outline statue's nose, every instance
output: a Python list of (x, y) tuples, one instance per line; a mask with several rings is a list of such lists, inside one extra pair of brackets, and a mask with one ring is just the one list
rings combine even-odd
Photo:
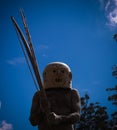
[(60, 75), (61, 74), (61, 70), (57, 70), (57, 75)]

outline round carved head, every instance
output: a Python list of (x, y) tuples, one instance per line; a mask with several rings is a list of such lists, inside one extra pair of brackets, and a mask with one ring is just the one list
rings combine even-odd
[(45, 67), (43, 74), (44, 84), (45, 89), (50, 88), (70, 88), (71, 86), (72, 78), (72, 74), (70, 69), (68, 65), (64, 63), (60, 62), (53, 62), (49, 64)]

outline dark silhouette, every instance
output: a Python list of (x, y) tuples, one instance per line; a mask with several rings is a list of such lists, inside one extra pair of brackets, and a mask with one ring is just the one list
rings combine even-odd
[[(99, 102), (93, 103), (91, 103), (89, 102), (90, 98), (88, 94), (84, 94), (86, 95), (83, 97), (81, 97), (81, 113), (80, 120), (79, 124), (75, 125), (75, 129), (78, 130), (117, 130), (117, 111), (113, 112), (111, 115), (107, 112), (107, 108), (103, 106), (102, 105), (101, 107)], [(113, 94), (108, 96), (108, 101), (111, 101), (113, 106), (114, 105), (117, 106), (117, 85), (114, 86), (116, 87), (107, 88), (106, 91), (109, 91), (113, 93)], [(112, 69), (112, 74), (116, 79), (117, 77), (117, 65), (115, 65)]]
[[(71, 88), (72, 76), (70, 68), (65, 64), (60, 62), (55, 62), (47, 65), (43, 73), (44, 82), (44, 86), (48, 101), (48, 104), (45, 104), (45, 101), (43, 100), (43, 96), (41, 96), (41, 92), (39, 91), (35, 93), (33, 98), (31, 110), (30, 115), (30, 121), (33, 126), (38, 126), (38, 129), (41, 130), (74, 130), (73, 124), (79, 121), (80, 115), (80, 98), (78, 93), (77, 90)], [(50, 108), (50, 112), (49, 115), (46, 115), (46, 108)]]
[(101, 107), (99, 102), (93, 103), (89, 103), (89, 100), (90, 98), (88, 94), (85, 94), (85, 96), (81, 98), (81, 113), (79, 125), (78, 123), (75, 127), (76, 130), (107, 130), (108, 128), (108, 119), (109, 117), (107, 112), (107, 108), (102, 106)]
[[(111, 93), (113, 94), (108, 96), (108, 101), (111, 101), (113, 103), (111, 104), (117, 106), (117, 85), (113, 86), (115, 87), (107, 88), (106, 91), (108, 91), (113, 92)], [(114, 128), (112, 129), (117, 129), (117, 111), (116, 111), (112, 113), (111, 116), (112, 119), (110, 121), (110, 126)], [(117, 77), (117, 65), (114, 65), (112, 69), (112, 77), (113, 75), (116, 79)]]

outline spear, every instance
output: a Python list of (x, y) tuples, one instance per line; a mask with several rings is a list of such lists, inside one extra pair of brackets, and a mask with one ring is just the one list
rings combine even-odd
[(28, 27), (24, 13), (23, 9), (20, 10), (20, 11), (22, 18), (22, 19), (24, 26), (25, 31), (27, 38), (28, 43), (31, 51), (34, 59), (36, 60), (35, 54), (34, 51), (32, 42), (31, 38)]
[[(50, 111), (49, 108), (47, 97), (45, 91), (41, 78), (40, 73), (37, 62), (34, 51), (33, 46), (30, 35), (26, 21), (23, 11), (24, 10), (21, 10), (21, 14), (25, 30), (26, 36), (27, 36), (27, 40), (25, 38), (21, 30), (14, 17), (12, 16), (11, 15), (11, 19), (16, 30), (18, 37), (20, 41), (20, 44), (22, 49), (27, 62), (28, 62), (27, 57), (27, 54), (29, 59), (29, 60), (32, 66), (35, 77), (37, 82), (38, 88), (40, 90), (42, 98), (43, 98), (45, 109), (46, 114), (48, 115)], [(30, 69), (31, 70), (30, 64), (28, 63), (29, 70)], [(31, 73), (32, 75), (32, 73), (30, 70)], [(28, 40), (28, 42), (26, 41)]]

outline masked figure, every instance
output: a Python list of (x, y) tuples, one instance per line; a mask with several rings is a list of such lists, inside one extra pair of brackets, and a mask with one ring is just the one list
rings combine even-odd
[(48, 116), (45, 113), (46, 106), (42, 105), (44, 104), (44, 101), (40, 91), (36, 92), (33, 97), (31, 110), (29, 119), (32, 125), (34, 126), (38, 126), (38, 129), (41, 130), (74, 130), (73, 124), (78, 122), (80, 117), (80, 97), (77, 91), (78, 90), (72, 89), (72, 74), (70, 69), (69, 66), (61, 62), (54, 62), (47, 65), (43, 73), (44, 85), (45, 90), (48, 102), (48, 106), (50, 112)]

